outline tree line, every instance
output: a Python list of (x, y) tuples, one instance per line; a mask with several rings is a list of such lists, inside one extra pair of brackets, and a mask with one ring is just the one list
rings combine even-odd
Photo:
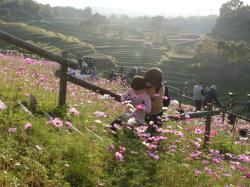
[(250, 6), (248, 5), (244, 5), (244, 2), (240, 0), (231, 0), (225, 3), (224, 3), (220, 9), (220, 15), (215, 26), (213, 30), (212, 35), (221, 39), (230, 40), (243, 40), (247, 42), (250, 42)]
[(32, 0), (1, 0), (0, 3), (0, 13), (1, 19), (8, 21), (30, 21), (32, 20), (37, 21), (49, 19), (53, 18), (62, 19), (82, 18), (89, 19), (92, 15), (92, 8), (88, 7), (82, 10), (83, 9), (76, 9), (72, 7), (52, 7), (48, 4), (46, 5), (38, 3)]

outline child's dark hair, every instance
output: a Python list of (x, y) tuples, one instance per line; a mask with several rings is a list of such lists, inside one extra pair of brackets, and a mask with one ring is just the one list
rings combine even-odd
[(156, 87), (160, 87), (159, 88), (162, 86), (163, 76), (162, 71), (158, 68), (152, 68), (150, 69), (146, 72), (145, 72), (144, 76), (145, 82), (148, 82), (152, 84)]
[(141, 90), (145, 88), (145, 82), (144, 77), (140, 76), (135, 76), (132, 80), (131, 84), (131, 88), (135, 90)]

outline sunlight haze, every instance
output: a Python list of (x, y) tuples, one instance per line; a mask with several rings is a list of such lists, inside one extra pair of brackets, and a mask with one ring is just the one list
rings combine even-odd
[[(219, 14), (219, 10), (222, 4), (228, 1), (224, 0), (191, 0), (187, 1), (181, 0), (169, 1), (171, 0), (151, 0), (147, 1), (143, 0), (128, 0), (124, 1), (114, 0), (69, 0), (71, 1), (65, 0), (38, 0), (36, 1), (45, 4), (49, 4), (52, 6), (72, 6), (76, 8), (83, 8), (88, 6), (93, 7), (95, 11), (102, 13), (114, 13), (121, 14), (123, 13), (137, 16), (142, 15), (151, 15), (176, 16), (196, 16), (200, 15), (200, 16), (212, 14)], [(246, 4), (250, 4), (250, 0), (245, 0), (244, 3)]]

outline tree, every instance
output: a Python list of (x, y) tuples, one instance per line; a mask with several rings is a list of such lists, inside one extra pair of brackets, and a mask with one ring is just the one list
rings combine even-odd
[(229, 42), (225, 42), (224, 45), (222, 52), (222, 55), (227, 58), (229, 62), (234, 63), (241, 62), (245, 60), (247, 55), (250, 53), (250, 50), (245, 42), (239, 41), (241, 42), (227, 41)]
[(155, 16), (157, 17), (153, 17), (151, 20), (151, 27), (159, 31), (163, 29), (163, 25), (165, 20), (163, 16)]
[(0, 15), (1, 19), (6, 20), (10, 20), (11, 19), (11, 15), (8, 9), (4, 8), (0, 8)]
[(89, 19), (92, 15), (92, 9), (89, 7), (88, 7), (84, 9), (83, 12), (83, 16), (87, 19)]
[(51, 5), (48, 4), (46, 5), (40, 5), (40, 9), (39, 12), (44, 19), (53, 18), (54, 16), (54, 9), (49, 6)]
[(93, 23), (91, 24), (99, 25), (108, 24), (109, 22), (109, 21), (106, 17), (106, 16), (101, 15), (97, 13), (95, 14), (90, 18), (89, 22)]
[(232, 0), (228, 2), (224, 4), (223, 4), (220, 10), (220, 16), (217, 20), (217, 22), (213, 30), (212, 35), (213, 35), (224, 40), (244, 40), (250, 42), (250, 31), (249, 33), (250, 27), (250, 6), (247, 5), (245, 6), (242, 1), (238, 0)]
[(232, 17), (237, 16), (240, 9), (241, 9), (245, 6), (244, 5), (243, 1), (237, 0), (230, 0), (230, 1), (222, 5), (221, 9), (220, 10), (220, 16), (223, 17), (229, 18)]

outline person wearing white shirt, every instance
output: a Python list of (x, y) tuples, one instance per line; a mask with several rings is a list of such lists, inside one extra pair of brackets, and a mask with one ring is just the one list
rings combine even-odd
[(203, 102), (205, 94), (205, 93), (203, 85), (203, 81), (202, 83), (201, 81), (196, 85), (194, 87), (193, 97), (195, 102), (196, 111), (201, 111), (202, 102)]

